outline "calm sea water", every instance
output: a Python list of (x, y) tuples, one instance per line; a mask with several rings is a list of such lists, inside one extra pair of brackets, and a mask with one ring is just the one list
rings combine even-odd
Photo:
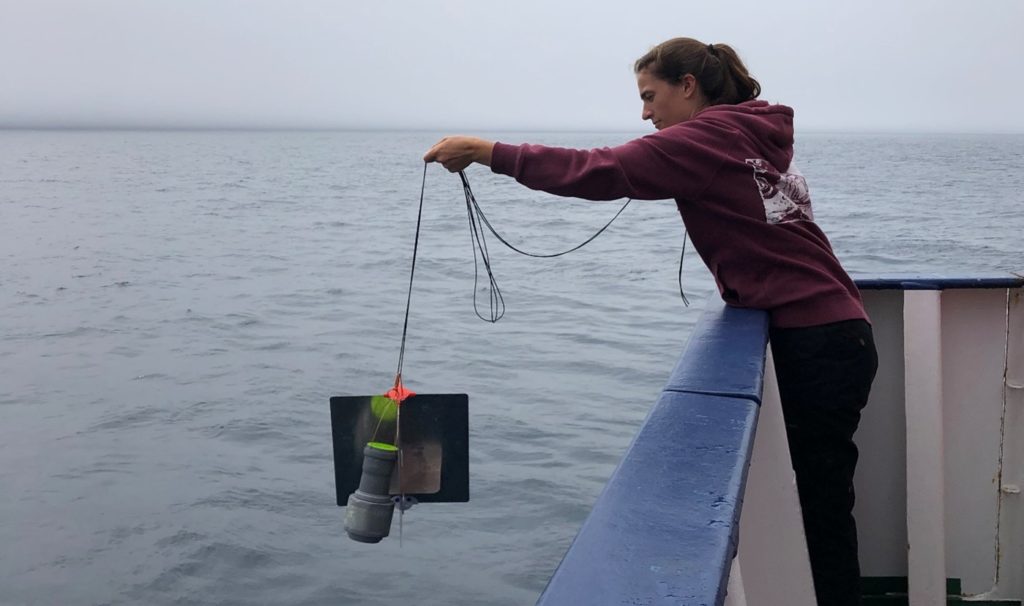
[[(473, 261), (459, 180), (436, 167), (430, 167), (405, 367), (406, 385), (422, 393), (466, 392), (470, 396), (472, 499), (468, 504), (420, 505), (405, 516), (404, 537), (365, 547), (344, 537), (343, 511), (334, 504), (328, 397), (382, 392), (389, 387), (396, 367), (422, 167), (419, 158), (440, 133), (0, 132), (0, 567), (0, 604), (533, 604), (661, 387), (714, 286), (695, 253), (688, 256), (684, 279), (693, 307), (682, 307), (675, 282), (682, 228), (673, 202), (637, 202), (601, 237), (579, 253), (551, 260), (527, 259), (491, 244), (492, 260), (509, 312), (496, 326), (479, 321), (472, 311)], [(1024, 271), (1024, 136), (812, 135), (798, 139), (798, 161), (810, 184), (817, 217), (851, 272), (961, 274)], [(563, 200), (528, 190), (476, 168), (469, 173), (478, 198), (495, 225), (519, 246), (543, 253), (568, 248), (601, 226), (619, 205)], [(497, 133), (496, 138), (584, 147), (618, 144), (628, 135)]]

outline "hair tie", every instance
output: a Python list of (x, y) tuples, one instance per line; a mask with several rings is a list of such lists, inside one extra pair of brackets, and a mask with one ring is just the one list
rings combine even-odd
[(714, 47), (714, 43), (707, 45), (706, 49), (708, 52), (710, 54), (717, 57), (717, 51)]

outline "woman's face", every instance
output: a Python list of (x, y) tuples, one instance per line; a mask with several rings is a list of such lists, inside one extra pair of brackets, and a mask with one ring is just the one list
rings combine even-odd
[(687, 73), (679, 83), (671, 83), (658, 77), (650, 70), (645, 68), (636, 74), (639, 92), (643, 105), (642, 120), (651, 120), (656, 129), (660, 130), (688, 120), (700, 109), (706, 105), (694, 77)]

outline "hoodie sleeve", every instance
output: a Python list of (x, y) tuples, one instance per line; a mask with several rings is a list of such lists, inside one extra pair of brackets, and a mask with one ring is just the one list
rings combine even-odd
[(492, 155), (491, 168), (493, 172), (510, 176), (529, 188), (563, 196), (577, 197), (592, 200), (610, 200), (627, 197), (644, 200), (697, 198), (709, 184), (726, 156), (723, 147), (725, 130), (705, 122), (692, 121), (674, 126), (616, 147), (582, 150), (525, 144), (516, 146), (496, 142)]

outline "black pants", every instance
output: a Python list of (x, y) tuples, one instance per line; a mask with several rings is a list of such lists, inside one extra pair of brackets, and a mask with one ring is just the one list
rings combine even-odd
[(861, 603), (856, 525), (852, 513), (854, 502), (853, 478), (858, 455), (853, 439), (877, 369), (877, 355), (870, 325), (862, 319), (804, 328), (770, 330), (770, 340), (799, 495), (818, 606), (856, 605)]

